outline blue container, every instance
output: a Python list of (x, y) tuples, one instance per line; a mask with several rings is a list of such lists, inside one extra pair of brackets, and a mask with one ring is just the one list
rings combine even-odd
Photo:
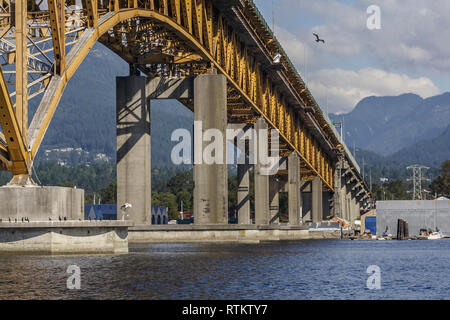
[(366, 217), (365, 220), (365, 227), (366, 231), (367, 229), (370, 230), (373, 235), (376, 235), (376, 217)]

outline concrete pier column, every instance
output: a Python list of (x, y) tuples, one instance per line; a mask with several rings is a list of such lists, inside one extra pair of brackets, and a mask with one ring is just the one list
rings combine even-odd
[(237, 206), (238, 216), (238, 224), (250, 224), (250, 195), (249, 191), (250, 187), (250, 178), (249, 174), (250, 164), (238, 164), (237, 168), (238, 178)]
[(296, 153), (292, 153), (288, 159), (288, 177), (289, 183), (288, 190), (289, 212), (289, 225), (298, 225), (301, 223), (302, 213), (302, 208), (300, 188), (301, 184), (300, 173), (300, 159)]
[(356, 220), (357, 220), (358, 216), (357, 207), (357, 203), (355, 195), (353, 191), (349, 194), (351, 195), (350, 201), (351, 213), (350, 221), (353, 222)]
[(313, 181), (312, 182), (312, 222), (321, 222), (323, 218), (323, 199), (322, 182), (320, 178), (321, 177), (315, 177)]
[(354, 200), (352, 196), (352, 192), (349, 192), (349, 221), (352, 222), (354, 218)]
[(131, 220), (138, 224), (151, 224), (151, 156), (150, 133), (150, 105), (149, 101), (146, 97), (146, 78), (140, 76), (116, 77), (116, 109), (117, 141), (117, 204), (118, 220), (122, 220), (124, 214), (120, 207), (126, 203), (130, 203), (132, 207), (125, 210), (126, 215), (125, 220)]
[(342, 184), (340, 192), (340, 197), (342, 213), (342, 219), (343, 219), (348, 221), (349, 219), (348, 199), (347, 188), (345, 184)]
[(361, 212), (361, 206), (359, 201), (357, 199), (356, 202), (356, 207), (355, 205), (356, 211), (355, 209), (356, 213), (356, 219), (360, 219), (360, 214), (361, 216), (360, 210)]
[(310, 181), (300, 181), (300, 193), (302, 205), (302, 223), (311, 222), (312, 220), (312, 182)]
[(353, 211), (352, 204), (352, 199), (351, 191), (349, 191), (349, 187), (347, 187), (346, 199), (346, 203), (347, 219), (350, 223), (352, 220), (352, 209)]
[[(228, 224), (228, 176), (226, 160), (226, 138), (227, 116), (227, 82), (225, 76), (221, 75), (200, 75), (194, 79), (194, 120), (197, 124), (201, 124), (201, 131), (197, 131), (194, 126), (194, 220), (195, 225), (220, 224)], [(222, 135), (222, 141), (217, 141), (213, 138), (208, 141), (204, 141), (204, 133), (210, 129), (218, 130)], [(215, 159), (211, 164), (205, 159), (204, 155), (209, 156), (213, 155)], [(207, 151), (212, 143), (216, 146), (211, 154)]]
[(269, 224), (270, 220), (269, 199), (269, 177), (263, 167), (262, 163), (260, 161), (259, 157), (261, 153), (259, 140), (261, 139), (261, 130), (268, 129), (268, 126), (264, 119), (260, 118), (256, 121), (254, 128), (256, 132), (258, 141), (258, 158), (255, 165), (254, 179), (255, 187), (255, 224), (260, 225), (265, 225)]
[[(280, 183), (279, 178), (275, 175), (269, 177), (269, 206), (270, 218), (269, 223), (279, 212), (279, 199)], [(279, 223), (279, 217), (272, 222), (275, 223)]]
[(333, 210), (332, 214), (336, 217), (343, 218), (343, 210), (342, 193), (341, 189), (343, 188), (342, 183), (342, 174), (339, 165), (336, 165), (335, 169), (334, 180), (334, 184), (333, 205)]

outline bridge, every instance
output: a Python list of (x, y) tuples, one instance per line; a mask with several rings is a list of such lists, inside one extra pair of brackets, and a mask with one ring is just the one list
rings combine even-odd
[[(255, 189), (255, 224), (264, 226), (279, 220), (279, 192), (287, 191), (289, 196), (289, 225), (300, 225), (306, 221), (319, 222), (326, 216), (336, 216), (351, 221), (358, 219), (359, 210), (370, 207), (371, 194), (358, 165), (328, 117), (321, 109), (252, 0), (47, 0), (0, 0), (0, 49), (2, 68), (0, 79), (0, 169), (12, 172), (13, 177), (8, 186), (33, 186), (32, 175), (33, 163), (66, 86), (96, 42), (100, 42), (127, 62), (130, 67), (130, 76), (117, 78), (117, 162), (118, 204), (132, 203), (133, 207), (127, 211), (131, 220), (138, 224), (151, 224), (150, 104), (152, 99), (176, 99), (194, 112), (194, 119), (203, 123), (203, 131), (212, 127), (225, 133), (227, 124), (245, 124), (246, 128), (267, 129), (268, 134), (275, 130), (279, 133), (279, 151), (282, 163), (276, 175), (263, 175), (260, 164), (238, 164), (238, 219), (240, 224), (250, 224), (249, 190), (252, 183)], [(228, 177), (227, 164), (194, 164), (194, 205), (195, 225), (228, 224)], [(29, 99), (40, 99), (36, 113), (29, 115)], [(250, 181), (250, 170), (254, 171), (254, 182)], [(24, 197), (18, 201), (30, 200)]]

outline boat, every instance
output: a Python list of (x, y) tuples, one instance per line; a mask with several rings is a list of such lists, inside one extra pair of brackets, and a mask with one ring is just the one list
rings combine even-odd
[(436, 231), (431, 230), (433, 229), (421, 229), (420, 232), (420, 236), (417, 238), (420, 240), (437, 240), (444, 239), (445, 237), (445, 235), (438, 229), (436, 229)]
[(444, 236), (441, 231), (437, 231), (439, 232), (433, 232), (427, 236), (427, 239), (430, 240), (439, 240), (444, 238)]
[(385, 233), (381, 236), (379, 236), (378, 235), (377, 240), (392, 240), (392, 236), (393, 238), (392, 234), (388, 233)]

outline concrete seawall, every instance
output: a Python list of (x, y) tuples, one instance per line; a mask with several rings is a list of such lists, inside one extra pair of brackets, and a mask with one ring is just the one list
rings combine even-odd
[(340, 238), (340, 232), (336, 233), (328, 232), (309, 232), (307, 226), (286, 226), (268, 225), (264, 226), (246, 225), (169, 225), (159, 226), (138, 225), (129, 228), (128, 237), (129, 243), (186, 243), (209, 242), (243, 242), (258, 243), (262, 241), (302, 240), (315, 239)]
[(0, 223), (0, 253), (43, 254), (115, 254), (128, 253), (128, 227), (132, 226), (133, 222), (119, 221), (65, 221), (63, 222), (34, 222), (26, 223), (4, 222)]
[(116, 254), (128, 253), (128, 243), (222, 243), (226, 242), (243, 243), (257, 243), (269, 241), (291, 241), (317, 239), (333, 239), (340, 238), (340, 232), (331, 232), (309, 231), (307, 226), (290, 226), (268, 225), (263, 226), (247, 225), (147, 225), (135, 225), (130, 221), (50, 221), (46, 222), (0, 222), (0, 254)]

